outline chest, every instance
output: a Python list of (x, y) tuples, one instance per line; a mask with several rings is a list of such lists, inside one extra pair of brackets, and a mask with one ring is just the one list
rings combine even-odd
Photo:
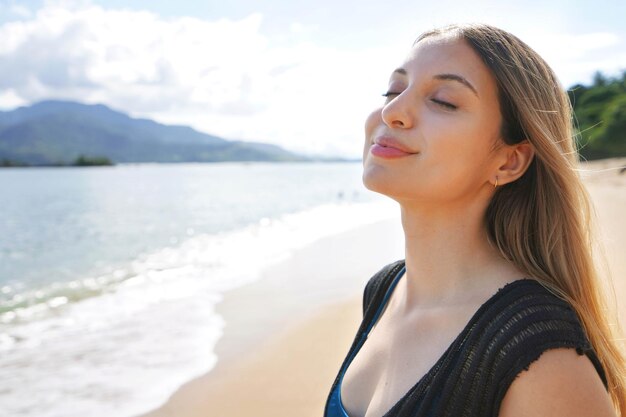
[(425, 311), (414, 317), (401, 320), (391, 314), (383, 314), (370, 333), (345, 372), (341, 388), (342, 402), (350, 417), (382, 417), (429, 373), (463, 331), (475, 307), (464, 307)]

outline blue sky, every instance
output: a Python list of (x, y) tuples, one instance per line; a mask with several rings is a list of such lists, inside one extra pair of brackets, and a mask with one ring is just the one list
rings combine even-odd
[(164, 123), (185, 124), (223, 137), (274, 143), (299, 152), (358, 157), (361, 152), (363, 119), (378, 104), (390, 70), (400, 63), (416, 35), (427, 29), (452, 22), (486, 22), (511, 31), (537, 50), (555, 70), (564, 86), (588, 82), (597, 69), (613, 75), (626, 68), (626, 1), (508, 1), (418, 1), (322, 0), (303, 2), (280, 0), (263, 2), (248, 0), (197, 1), (133, 0), (36, 0), (0, 0), (0, 109), (9, 109), (50, 98), (70, 99), (90, 103), (102, 103), (137, 117), (148, 117)]

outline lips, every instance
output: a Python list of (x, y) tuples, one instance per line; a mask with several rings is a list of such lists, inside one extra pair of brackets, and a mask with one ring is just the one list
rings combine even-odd
[(385, 147), (393, 148), (397, 149), (406, 153), (417, 153), (404, 145), (396, 139), (390, 136), (382, 136), (375, 139), (375, 144)]
[(385, 158), (394, 158), (406, 156), (418, 153), (409, 149), (400, 142), (392, 137), (386, 136), (383, 136), (376, 138), (375, 143), (371, 146), (370, 151), (373, 155), (378, 156)]

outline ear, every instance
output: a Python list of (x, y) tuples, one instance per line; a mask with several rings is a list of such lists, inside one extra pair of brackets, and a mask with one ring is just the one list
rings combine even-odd
[(494, 184), (497, 176), (498, 185), (502, 185), (513, 182), (523, 175), (534, 158), (534, 148), (527, 139), (517, 144), (503, 146), (500, 150), (497, 160), (498, 165), (491, 180)]

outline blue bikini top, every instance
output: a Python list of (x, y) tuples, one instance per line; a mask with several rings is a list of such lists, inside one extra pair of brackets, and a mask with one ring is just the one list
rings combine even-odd
[(355, 356), (362, 346), (371, 330), (381, 314), (399, 279), (404, 275), (405, 267), (403, 267), (396, 276), (385, 294), (383, 299), (374, 316), (360, 340), (358, 345), (348, 359), (345, 365), (340, 372), (340, 378), (335, 388), (330, 394), (329, 403), (324, 417), (350, 417), (343, 406), (341, 398), (341, 388), (342, 382), (345, 372)]

